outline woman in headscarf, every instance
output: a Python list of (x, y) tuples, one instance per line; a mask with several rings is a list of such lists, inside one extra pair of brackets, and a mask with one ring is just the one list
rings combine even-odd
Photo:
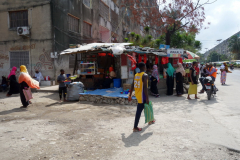
[(221, 84), (224, 85), (225, 85), (227, 73), (231, 73), (228, 69), (228, 67), (226, 63), (224, 62), (220, 68), (221, 72)]
[(28, 108), (26, 107), (30, 104), (28, 100), (27, 102), (25, 96), (23, 92), (24, 88), (26, 90), (33, 88), (41, 89), (39, 87), (39, 82), (31, 78), (31, 77), (28, 72), (26, 68), (26, 66), (22, 65), (21, 64), (20, 69), (19, 81), (20, 87), (20, 96), (22, 104), (23, 105), (22, 108)]
[(7, 78), (4, 76), (2, 76), (2, 80), (0, 90), (1, 92), (1, 88), (4, 93), (7, 89), (8, 85)]
[(19, 94), (19, 82), (18, 84), (15, 74), (16, 76), (17, 67), (14, 66), (11, 71), (7, 78), (8, 78), (10, 87), (9, 90), (9, 91), (6, 96), (8, 97), (12, 95), (13, 94)]
[(199, 99), (197, 96), (197, 83), (198, 85), (197, 78), (197, 74), (195, 68), (197, 66), (197, 62), (193, 62), (193, 64), (191, 68), (190, 69), (190, 76), (189, 80), (190, 86), (189, 85), (188, 95), (187, 99), (190, 100), (191, 100), (190, 95), (195, 94), (195, 99)]
[(168, 63), (167, 65), (168, 67), (166, 73), (167, 73), (167, 77), (166, 81), (167, 85), (167, 95), (173, 95), (174, 81), (174, 74), (175, 70), (172, 66), (171, 63)]
[(151, 89), (151, 94), (157, 98), (159, 97), (159, 92), (158, 91), (157, 84), (159, 81), (159, 76), (158, 69), (157, 65), (154, 65), (153, 68), (151, 79), (151, 87), (150, 91)]
[(183, 89), (183, 78), (186, 74), (184, 69), (181, 63), (178, 63), (178, 68), (176, 70), (176, 90), (177, 96), (182, 96), (183, 92), (184, 94)]

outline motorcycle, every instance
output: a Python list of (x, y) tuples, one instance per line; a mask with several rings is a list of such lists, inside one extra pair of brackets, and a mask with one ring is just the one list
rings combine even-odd
[(231, 68), (229, 69), (234, 70), (234, 67), (232, 66), (229, 67)]
[(211, 98), (212, 96), (213, 98), (216, 94), (217, 89), (216, 88), (214, 84), (214, 82), (212, 78), (213, 77), (206, 77), (205, 81), (204, 82), (205, 88), (206, 86), (206, 91), (208, 98), (209, 101)]

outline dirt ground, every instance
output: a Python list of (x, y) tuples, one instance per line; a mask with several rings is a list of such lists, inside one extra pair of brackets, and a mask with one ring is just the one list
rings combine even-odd
[(0, 160), (30, 160), (45, 159), (43, 160), (95, 159), (123, 160), (144, 159), (156, 160), (163, 159), (224, 159), (240, 159), (240, 152), (236, 149), (240, 143), (239, 137), (229, 136), (229, 129), (223, 126), (212, 116), (207, 108), (206, 100), (199, 100), (187, 101), (185, 96), (180, 98), (173, 96), (169, 97), (165, 96), (158, 99), (152, 98), (155, 114), (156, 124), (149, 126), (144, 123), (144, 116), (143, 112), (138, 126), (143, 127), (143, 131), (139, 133), (132, 132), (136, 107), (132, 106), (109, 105), (73, 102), (63, 103), (58, 103), (58, 93), (34, 93), (33, 104), (26, 109), (20, 109), (21, 105), (20, 99), (18, 95), (8, 98), (0, 92)]

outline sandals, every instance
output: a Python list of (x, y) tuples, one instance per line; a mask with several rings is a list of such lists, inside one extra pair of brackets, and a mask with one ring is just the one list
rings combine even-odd
[(137, 128), (139, 127), (135, 128), (134, 127), (133, 132), (138, 132), (142, 131), (142, 128)]
[(156, 120), (152, 120), (154, 121), (151, 121), (147, 124), (150, 125), (154, 124)]

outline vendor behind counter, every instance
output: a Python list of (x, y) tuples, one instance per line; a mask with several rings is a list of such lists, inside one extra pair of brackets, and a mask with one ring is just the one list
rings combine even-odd
[(107, 72), (107, 75), (103, 85), (103, 88), (111, 88), (111, 83), (113, 83), (113, 79), (117, 78), (116, 77), (116, 73), (114, 71), (113, 67), (110, 67), (109, 70), (109, 72)]

